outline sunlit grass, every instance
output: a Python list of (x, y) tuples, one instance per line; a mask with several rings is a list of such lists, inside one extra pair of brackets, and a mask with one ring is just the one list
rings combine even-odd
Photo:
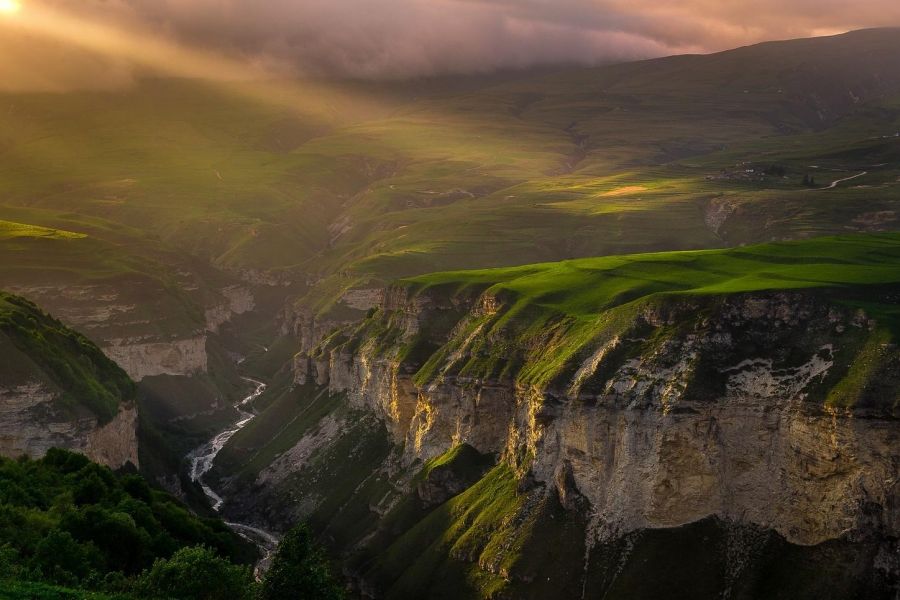
[[(692, 296), (719, 296), (750, 292), (832, 288), (856, 289), (860, 286), (900, 284), (900, 233), (826, 238), (725, 250), (669, 252), (574, 260), (501, 269), (439, 273), (404, 281), (416, 294), (433, 287), (445, 294), (487, 293), (499, 299), (502, 309), (483, 323), (483, 339), (490, 339), (494, 331), (499, 337), (512, 335), (522, 348), (540, 347), (540, 351), (528, 359), (518, 374), (520, 381), (545, 385), (603, 332), (613, 330), (619, 320), (628, 321), (628, 307), (653, 298), (672, 298)], [(462, 373), (477, 376), (482, 370), (491, 368), (489, 363), (464, 366)], [(435, 375), (433, 360), (416, 377), (421, 384)], [(895, 325), (889, 315), (885, 326), (891, 329)]]
[(84, 234), (32, 225), (0, 220), (0, 241), (15, 238), (35, 238), (54, 239), (61, 240), (66, 239), (73, 240), (88, 237)]

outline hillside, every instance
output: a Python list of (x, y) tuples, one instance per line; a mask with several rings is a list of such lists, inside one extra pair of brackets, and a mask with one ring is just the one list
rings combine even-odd
[(85, 337), (69, 329), (28, 301), (6, 293), (0, 293), (0, 345), (4, 358), (0, 371), (0, 410), (3, 414), (1, 454), (12, 457), (21, 455), (42, 456), (50, 447), (62, 447), (83, 452), (99, 461), (118, 467), (128, 462), (137, 463), (135, 385), (125, 373)]
[[(898, 130), (896, 110), (900, 90), (896, 30), (868, 30), (835, 37), (767, 44), (708, 56), (679, 57), (590, 69), (421, 84), (418, 96), (408, 84), (318, 84), (251, 87), (149, 79), (126, 93), (4, 96), (13, 109), (4, 116), (4, 219), (53, 228), (54, 211), (77, 211), (80, 216), (135, 228), (114, 232), (120, 242), (148, 235), (226, 270), (265, 279), (300, 281), (322, 279), (308, 300), (320, 309), (330, 307), (348, 287), (444, 269), (503, 266), (511, 254), (521, 263), (650, 250), (700, 248), (843, 231), (848, 225), (861, 231), (890, 225), (897, 174), (889, 163), (897, 143), (884, 137)], [(814, 164), (822, 184), (868, 170), (867, 175), (816, 198), (799, 184)], [(746, 170), (774, 165), (785, 167), (785, 176), (747, 176)], [(146, 256), (147, 240), (123, 251)], [(876, 204), (865, 190), (881, 189)], [(78, 145), (77, 164), (67, 150)]]
[[(896, 30), (858, 32), (837, 37), (769, 44), (708, 56), (679, 57), (562, 73), (503, 84), (458, 97), (425, 103), (385, 122), (357, 126), (347, 142), (369, 133), (362, 148), (376, 141), (390, 159), (391, 171), (362, 194), (333, 227), (334, 238), (322, 270), (331, 275), (310, 298), (321, 310), (341, 296), (338, 290), (436, 270), (504, 266), (513, 258), (518, 263), (645, 251), (713, 247), (892, 227), (896, 192), (897, 122), (897, 100), (900, 90)], [(865, 172), (851, 183), (813, 194), (801, 185), (804, 173), (812, 173), (822, 185)], [(308, 150), (330, 145), (322, 138), (304, 146)]]
[[(578, 358), (591, 353), (598, 340), (622, 334), (610, 332), (647, 304), (760, 292), (830, 289), (849, 307), (856, 305), (881, 322), (887, 341), (899, 334), (891, 292), (900, 281), (900, 236), (892, 233), (875, 236), (851, 236), (757, 246), (717, 251), (673, 252), (578, 260), (514, 268), (428, 275), (405, 282), (413, 297), (419, 294), (470, 299), (478, 295), (486, 306), (484, 317), (456, 330), (453, 341), (416, 374), (416, 381), (425, 385), (437, 375), (433, 369), (450, 355), (465, 351), (473, 356), (472, 362), (449, 365), (449, 374), (480, 378), (500, 375), (515, 378), (518, 383), (544, 386), (556, 380)], [(523, 357), (509, 365), (496, 360), (490, 347), (467, 347), (476, 328), (479, 336), (488, 341), (496, 337), (513, 338), (513, 346), (523, 350)], [(660, 331), (653, 343), (662, 343)]]

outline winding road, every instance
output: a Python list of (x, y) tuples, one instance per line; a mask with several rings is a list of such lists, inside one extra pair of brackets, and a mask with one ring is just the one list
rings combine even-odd
[[(238, 413), (238, 418), (234, 423), (188, 455), (190, 479), (200, 485), (204, 493), (210, 501), (213, 509), (218, 512), (226, 500), (209, 486), (204, 479), (211, 469), (218, 454), (231, 438), (253, 420), (256, 416), (251, 407), (253, 402), (266, 390), (267, 384), (244, 376), (244, 380), (255, 385), (255, 389), (234, 406)], [(263, 554), (263, 558), (256, 565), (257, 578), (266, 570), (279, 543), (279, 538), (270, 532), (248, 524), (226, 521), (226, 525), (234, 531), (257, 546)]]

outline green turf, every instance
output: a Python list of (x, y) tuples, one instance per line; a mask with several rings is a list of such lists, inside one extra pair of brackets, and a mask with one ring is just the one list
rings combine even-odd
[[(480, 339), (510, 339), (526, 353), (526, 363), (513, 374), (523, 383), (546, 385), (619, 320), (628, 320), (628, 307), (655, 298), (727, 295), (750, 292), (810, 289), (838, 289), (857, 290), (872, 286), (900, 284), (900, 234), (873, 234), (777, 243), (725, 250), (671, 252), (584, 259), (491, 270), (438, 273), (406, 280), (398, 285), (417, 295), (433, 290), (444, 295), (468, 297), (484, 293), (498, 300), (498, 310), (473, 319), (423, 365), (416, 377), (421, 385), (434, 378), (453, 350), (462, 346), (478, 330)], [(504, 348), (494, 347), (476, 362), (460, 366), (462, 375), (495, 375), (491, 356), (501, 357)], [(868, 310), (894, 337), (897, 331), (896, 311), (889, 306), (868, 306)], [(538, 338), (544, 340), (532, 352), (523, 349), (533, 348)]]
[(132, 597), (112, 594), (107, 594), (82, 590), (77, 590), (44, 584), (18, 581), (0, 581), (0, 600), (126, 600)]
[(5, 221), (0, 221), (0, 240), (6, 240), (12, 238), (38, 238), (61, 239), (80, 239), (86, 237), (86, 235), (67, 231)]

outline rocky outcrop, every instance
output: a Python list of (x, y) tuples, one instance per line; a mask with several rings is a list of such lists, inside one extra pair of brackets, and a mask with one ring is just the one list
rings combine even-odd
[(138, 423), (138, 414), (136, 404), (130, 404), (122, 407), (116, 417), (111, 421), (93, 430), (88, 436), (85, 444), (77, 449), (94, 461), (115, 468), (131, 463), (135, 466), (139, 466), (137, 431)]
[(230, 286), (220, 291), (224, 302), (205, 310), (206, 327), (208, 331), (217, 332), (221, 326), (231, 320), (234, 316), (241, 315), (253, 310), (255, 306), (255, 299), (251, 290), (242, 286)]
[[(295, 381), (313, 380), (380, 416), (408, 464), (435, 457), (464, 442), (482, 453), (498, 453), (528, 482), (555, 491), (563, 505), (584, 511), (589, 523), (589, 545), (644, 529), (671, 528), (712, 517), (774, 530), (793, 544), (810, 545), (841, 538), (857, 539), (900, 535), (900, 431), (893, 399), (900, 387), (893, 374), (900, 365), (896, 348), (873, 341), (875, 322), (862, 312), (850, 309), (813, 292), (744, 294), (731, 297), (648, 302), (622, 327), (589, 343), (547, 385), (522, 384), (510, 370), (491, 368), (488, 374), (472, 369), (484, 347), (509, 348), (502, 358), (509, 364), (525, 365), (536, 352), (484, 326), (503, 311), (503, 302), (489, 295), (460, 300), (396, 289), (387, 291), (382, 310), (344, 336), (332, 334), (320, 348), (295, 358)], [(424, 341), (430, 352), (417, 356), (411, 347)]]
[(202, 322), (194, 313), (195, 307), (183, 304), (182, 300), (155, 289), (145, 296), (139, 292), (146, 282), (129, 289), (126, 282), (121, 285), (114, 284), (71, 286), (60, 289), (54, 286), (10, 286), (16, 293), (32, 299), (49, 310), (68, 325), (82, 332), (93, 340), (135, 380), (139, 381), (146, 377), (162, 375), (189, 376), (206, 373), (208, 369), (207, 332), (218, 332), (221, 326), (236, 316), (255, 309), (255, 299), (251, 289), (243, 285), (226, 286), (214, 293), (201, 293), (194, 288), (200, 285), (184, 273), (191, 281), (185, 286), (199, 294), (205, 305)]
[[(60, 289), (54, 286), (10, 286), (16, 293), (31, 299), (54, 314), (67, 325), (83, 333), (96, 343), (137, 382), (147, 376), (164, 375), (190, 375), (207, 372), (206, 335), (202, 324), (194, 324), (184, 320), (181, 314), (171, 315), (176, 310), (183, 312), (185, 307), (169, 296), (160, 296), (157, 289), (147, 297), (140, 295), (143, 285), (135, 285), (135, 289), (111, 284), (71, 286)], [(221, 310), (207, 316), (212, 319), (211, 325), (218, 327), (225, 313), (233, 314), (246, 305), (247, 299), (236, 286), (225, 297)], [(161, 315), (155, 319), (149, 317), (151, 307)]]
[(139, 338), (115, 339), (102, 346), (104, 352), (124, 369), (132, 379), (139, 381), (145, 377), (161, 375), (176, 375), (187, 376), (205, 373), (208, 367), (208, 360), (205, 334), (186, 339), (178, 339), (167, 342), (151, 341)]
[(115, 417), (107, 423), (99, 424), (97, 417), (84, 410), (74, 409), (65, 405), (57, 392), (47, 385), (36, 381), (10, 387), (0, 387), (0, 455), (15, 458), (22, 455), (40, 459), (50, 448), (63, 448), (82, 453), (95, 461), (113, 468), (119, 468), (130, 462), (138, 466), (137, 445), (137, 410), (133, 404), (123, 405)]

